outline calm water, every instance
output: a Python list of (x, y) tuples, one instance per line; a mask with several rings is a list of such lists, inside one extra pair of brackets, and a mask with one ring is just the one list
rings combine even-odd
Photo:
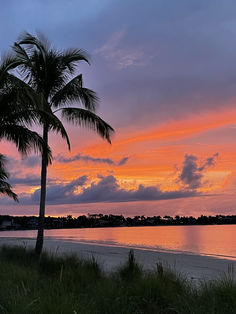
[[(146, 227), (119, 227), (115, 228), (73, 229), (45, 230), (45, 237), (49, 239), (57, 239), (87, 243), (103, 244), (107, 245), (128, 247), (163, 251), (184, 252), (192, 254), (211, 255), (221, 258), (236, 259), (236, 225), (215, 226), (168, 226)], [(11, 237), (36, 238), (36, 231), (4, 231), (0, 233), (0, 237)]]

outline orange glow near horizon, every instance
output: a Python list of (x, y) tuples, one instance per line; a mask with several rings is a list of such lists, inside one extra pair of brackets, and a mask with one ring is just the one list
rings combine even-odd
[[(183, 163), (185, 154), (192, 154), (198, 158), (198, 166), (202, 165), (205, 159), (219, 153), (214, 165), (205, 170), (202, 179), (202, 184), (198, 191), (204, 194), (214, 194), (231, 193), (236, 185), (236, 144), (232, 146), (232, 140), (228, 140), (228, 132), (233, 136), (236, 131), (233, 125), (236, 121), (236, 110), (230, 109), (217, 113), (209, 112), (197, 117), (193, 116), (177, 121), (171, 121), (154, 126), (143, 132), (133, 130), (127, 134), (125, 130), (119, 130), (111, 146), (101, 141), (92, 145), (81, 144), (79, 151), (76, 143), (72, 142), (73, 152), (62, 153), (69, 158), (77, 154), (86, 155), (96, 158), (108, 158), (114, 162), (111, 164), (79, 160), (66, 163), (62, 163), (54, 159), (53, 164), (48, 170), (49, 177), (54, 179), (54, 184), (65, 185), (84, 175), (88, 176), (88, 182), (84, 185), (85, 189), (93, 183), (97, 184), (100, 179), (98, 175), (106, 176), (111, 175), (115, 177), (120, 188), (129, 191), (137, 190), (139, 185), (156, 187), (163, 192), (181, 190), (183, 186), (178, 179)], [(40, 165), (32, 167), (25, 166), (21, 168), (21, 176), (33, 175), (40, 176)], [(39, 185), (27, 186), (22, 184), (16, 186), (16, 193), (32, 193), (39, 189)], [(61, 154), (61, 150), (56, 141), (52, 140), (54, 156)], [(12, 156), (16, 156), (20, 164), (19, 155), (14, 148), (9, 150), (10, 144), (6, 143), (6, 150), (10, 151)], [(124, 157), (128, 157), (128, 162), (121, 166), (117, 163)], [(83, 188), (76, 188), (75, 194), (80, 194)], [(112, 205), (103, 204), (104, 208)], [(131, 208), (130, 203), (126, 208)], [(182, 204), (186, 203), (183, 198)]]
[[(105, 143), (81, 146), (80, 151), (83, 154), (101, 158), (107, 155), (114, 160), (117, 161), (124, 156), (128, 156), (130, 160), (123, 167), (80, 161), (76, 161), (66, 164), (61, 164), (56, 161), (50, 171), (54, 177), (59, 172), (64, 180), (72, 180), (80, 175), (89, 174), (91, 178), (95, 179), (98, 173), (103, 175), (107, 175), (107, 170), (112, 169), (120, 182), (125, 181), (129, 182), (130, 188), (137, 185), (141, 183), (148, 185), (155, 182), (162, 185), (164, 189), (173, 190), (179, 186), (172, 180), (176, 175), (175, 166), (181, 167), (185, 153), (199, 155), (199, 161), (204, 158), (213, 154), (219, 151), (219, 157), (213, 172), (213, 169), (209, 169), (208, 177), (211, 179), (216, 188), (220, 187), (227, 176), (232, 163), (236, 169), (236, 162), (234, 162), (234, 155), (236, 161), (236, 144), (234, 148), (231, 144), (220, 142), (216, 143), (213, 135), (211, 145), (206, 145), (199, 143), (195, 143), (195, 138), (207, 132), (214, 132), (221, 128), (230, 126), (236, 122), (236, 110), (230, 109), (231, 110), (215, 113), (209, 112), (196, 118), (195, 116), (179, 121), (171, 121), (160, 125), (160, 126), (138, 134), (134, 131), (127, 136), (124, 131), (119, 134), (119, 138), (115, 138), (111, 146)], [(213, 185), (208, 190), (214, 190)], [(68, 152), (67, 157), (73, 154)], [(131, 180), (135, 181), (135, 185)], [(206, 191), (206, 187), (202, 190)]]

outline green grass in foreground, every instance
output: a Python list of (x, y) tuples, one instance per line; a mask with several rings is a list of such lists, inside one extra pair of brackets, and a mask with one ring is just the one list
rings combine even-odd
[(192, 286), (187, 281), (167, 270), (163, 270), (162, 265), (158, 264), (155, 272), (144, 272), (136, 262), (131, 251), (127, 263), (116, 272), (104, 275), (95, 260), (85, 261), (78, 260), (75, 256), (59, 257), (43, 253), (40, 263), (35, 260), (33, 252), (22, 248), (1, 247), (0, 252), (0, 313), (25, 314), (29, 313), (58, 314), (99, 313), (103, 314), (110, 313), (114, 314), (131, 313), (215, 313), (236, 313), (236, 284), (230, 277), (208, 283), (204, 283), (198, 288)]

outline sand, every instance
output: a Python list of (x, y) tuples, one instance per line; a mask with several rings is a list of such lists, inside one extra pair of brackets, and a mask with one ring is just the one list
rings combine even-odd
[[(216, 258), (212, 257), (196, 255), (153, 251), (147, 250), (134, 249), (135, 259), (147, 270), (156, 268), (156, 263), (161, 262), (165, 267), (169, 267), (174, 271), (181, 274), (188, 279), (197, 283), (203, 280), (214, 280), (223, 276), (230, 274), (236, 279), (236, 274), (231, 270), (236, 269), (236, 261)], [(75, 254), (82, 258), (88, 259), (93, 256), (107, 273), (121, 266), (127, 259), (130, 248), (82, 243), (77, 242), (46, 239), (44, 243), (44, 249), (55, 254)], [(6, 238), (0, 237), (0, 245), (21, 245), (31, 248), (35, 246), (35, 239), (23, 238)]]

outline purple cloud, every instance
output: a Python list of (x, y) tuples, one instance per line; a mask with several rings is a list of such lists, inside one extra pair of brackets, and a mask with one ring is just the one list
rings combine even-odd
[(182, 169), (179, 175), (179, 181), (183, 183), (186, 187), (187, 189), (194, 190), (202, 186), (203, 171), (207, 168), (215, 165), (215, 161), (219, 154), (217, 153), (210, 157), (205, 159), (202, 166), (199, 167), (197, 163), (198, 159), (199, 158), (191, 154), (186, 154), (184, 160)]
[[(89, 186), (86, 186), (88, 178), (85, 176), (80, 177), (66, 184), (61, 184), (63, 183), (49, 185), (47, 189), (47, 205), (66, 204), (97, 203), (104, 202), (109, 202), (111, 203), (118, 202), (151, 201), (156, 200), (166, 200), (182, 198), (186, 198), (199, 195), (202, 195), (193, 190), (162, 191), (162, 190), (155, 186), (144, 186), (140, 184), (137, 189), (128, 190), (121, 188), (117, 180), (113, 175), (103, 176), (99, 175), (99, 182), (91, 182)], [(25, 195), (27, 194), (19, 195), (20, 204), (24, 205), (35, 204), (39, 203), (40, 189), (37, 189), (33, 194)], [(80, 186), (80, 191), (78, 194), (78, 189)], [(7, 200), (8, 203), (13, 202)]]
[(126, 164), (129, 159), (129, 157), (125, 157), (121, 159), (118, 163), (119, 166), (124, 166), (122, 165)]
[[(87, 176), (82, 176), (70, 182), (71, 183), (65, 184), (60, 183), (58, 184), (53, 184), (49, 186), (48, 185), (46, 199), (48, 203), (60, 204), (67, 203), (68, 200), (73, 200), (76, 194), (76, 189), (77, 191), (78, 187), (84, 186), (87, 181)], [(31, 196), (31, 200), (34, 202), (39, 202), (40, 196), (40, 189), (37, 189)]]
[(102, 158), (94, 157), (87, 155), (83, 155), (79, 153), (78, 154), (71, 157), (66, 157), (62, 155), (59, 155), (55, 157), (55, 160), (62, 163), (68, 163), (73, 162), (79, 160), (85, 161), (86, 162), (103, 163), (110, 165), (113, 165), (122, 166), (128, 162), (129, 157), (125, 157), (123, 158), (118, 162), (117, 163), (113, 160), (109, 158)]

